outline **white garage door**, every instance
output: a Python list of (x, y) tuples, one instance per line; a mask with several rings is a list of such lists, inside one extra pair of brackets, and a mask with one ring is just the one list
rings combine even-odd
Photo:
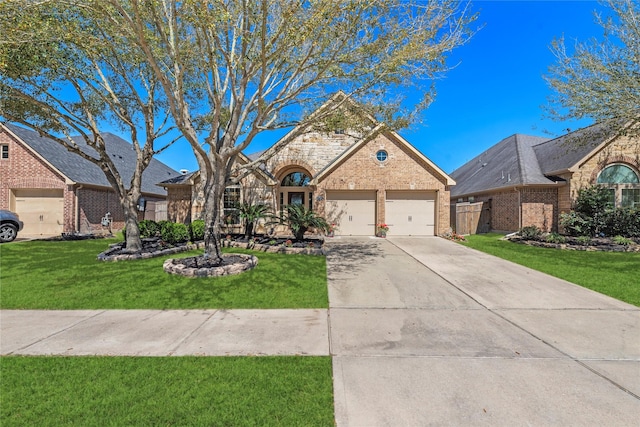
[(19, 234), (23, 236), (35, 237), (60, 235), (63, 230), (63, 190), (49, 189), (16, 189), (14, 191), (16, 212), (24, 224), (24, 228)]
[(328, 222), (336, 224), (336, 235), (365, 235), (370, 236), (375, 234), (375, 201), (376, 195), (375, 191), (327, 191), (326, 202), (326, 217)]
[(435, 234), (435, 204), (436, 192), (422, 191), (387, 191), (386, 195), (385, 212), (386, 222), (390, 228), (389, 233), (390, 236), (410, 235), (421, 236), (427, 235), (432, 236)]

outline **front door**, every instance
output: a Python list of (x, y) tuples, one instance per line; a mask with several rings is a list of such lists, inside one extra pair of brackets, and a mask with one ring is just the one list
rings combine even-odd
[(295, 204), (304, 206), (304, 192), (289, 192), (288, 195), (288, 204), (291, 205)]

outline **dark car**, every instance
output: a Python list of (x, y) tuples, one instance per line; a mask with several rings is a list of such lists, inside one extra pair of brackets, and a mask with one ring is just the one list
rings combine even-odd
[(6, 210), (0, 210), (0, 242), (11, 242), (17, 237), (17, 233), (23, 228), (23, 222), (19, 219), (18, 215), (10, 211)]

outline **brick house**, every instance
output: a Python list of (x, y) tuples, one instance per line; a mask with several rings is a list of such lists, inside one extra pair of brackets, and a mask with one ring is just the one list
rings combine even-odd
[[(455, 183), (451, 178), (401, 136), (377, 123), (373, 122), (365, 137), (348, 131), (327, 132), (307, 129), (280, 149), (281, 141), (288, 141), (288, 134), (264, 152), (247, 157), (242, 156), (238, 161), (242, 163), (257, 159), (260, 154), (269, 159), (254, 173), (241, 180), (239, 185), (228, 187), (225, 193), (224, 210), (229, 225), (239, 223), (233, 214), (235, 202), (243, 201), (266, 203), (275, 212), (281, 212), (287, 204), (302, 204), (314, 210), (336, 226), (336, 235), (375, 235), (376, 224), (387, 223), (390, 235), (439, 235), (449, 229), (449, 187)], [(170, 220), (185, 221), (197, 217), (200, 208), (193, 190), (199, 177), (197, 173), (161, 183), (168, 191), (168, 213)], [(301, 129), (291, 131), (296, 133)]]
[[(30, 130), (10, 124), (0, 124), (0, 208), (16, 211), (25, 225), (20, 235), (27, 237), (45, 237), (74, 232), (87, 233), (99, 233), (109, 230), (101, 224), (103, 219), (109, 211), (112, 230), (124, 228), (124, 219), (122, 209), (113, 190), (99, 167), (75, 154), (68, 151), (61, 145)], [(142, 193), (146, 202), (139, 219), (149, 218), (156, 219), (156, 210), (165, 210), (166, 189), (156, 186), (157, 182), (180, 174), (154, 158), (143, 175)], [(129, 179), (135, 167), (135, 157), (132, 152), (131, 144), (115, 135), (106, 133), (104, 137), (111, 155), (115, 158), (118, 169), (125, 180)], [(75, 140), (82, 145), (80, 137)]]
[[(518, 134), (506, 138), (454, 171), (451, 175), (457, 184), (451, 189), (451, 202), (458, 212), (457, 217), (452, 215), (452, 225), (459, 232), (516, 231), (525, 226), (534, 225), (546, 231), (559, 231), (560, 214), (570, 211), (580, 189), (596, 184), (610, 188), (612, 202), (617, 206), (640, 207), (640, 139), (636, 136), (620, 136), (607, 125), (594, 125), (554, 139), (548, 139)], [(462, 214), (470, 205), (475, 205), (487, 214), (474, 217), (476, 223), (470, 227), (461, 220)]]

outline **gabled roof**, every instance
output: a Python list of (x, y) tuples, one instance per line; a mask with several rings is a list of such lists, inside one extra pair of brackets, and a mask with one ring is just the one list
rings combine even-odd
[(545, 142), (546, 138), (531, 136), (520, 134), (515, 134), (501, 141), (451, 173), (452, 178), (458, 183), (451, 190), (451, 197), (455, 197), (482, 192), (495, 189), (526, 185), (556, 185), (555, 181), (551, 180), (544, 175), (540, 167), (533, 146)]
[[(69, 181), (73, 183), (106, 187), (112, 188), (102, 170), (95, 164), (70, 151), (52, 139), (40, 136), (37, 132), (11, 124), (2, 125), (38, 156), (52, 166)], [(110, 133), (102, 133), (109, 154), (112, 158), (125, 183), (129, 182), (135, 170), (136, 158), (131, 144), (123, 139)], [(166, 190), (159, 187), (155, 183), (180, 175), (178, 171), (153, 158), (143, 174), (142, 187), (142, 192), (151, 194), (166, 195)], [(83, 138), (79, 137), (72, 137), (84, 152), (97, 156), (94, 150), (85, 144)]]
[(457, 181), (457, 185), (451, 189), (451, 197), (455, 198), (503, 188), (531, 185), (552, 186), (563, 180), (556, 175), (572, 172), (618, 135), (616, 129), (620, 129), (620, 123), (611, 122), (593, 125), (553, 139), (518, 134), (508, 137), (454, 171), (451, 175)]
[(382, 133), (389, 138), (394, 140), (406, 148), (415, 155), (423, 162), (433, 169), (444, 178), (446, 185), (455, 185), (454, 179), (443, 171), (429, 159), (401, 136), (395, 132), (387, 129), (385, 125), (381, 123), (376, 126), (371, 132), (353, 144), (346, 150), (316, 174), (311, 183), (316, 184), (322, 180), (324, 176), (328, 175), (347, 159), (379, 134)]
[(601, 145), (608, 143), (616, 134), (614, 128), (605, 123), (601, 123), (584, 128), (537, 145), (534, 149), (541, 168), (545, 175), (559, 174), (568, 171), (579, 164), (595, 150), (599, 149)]

